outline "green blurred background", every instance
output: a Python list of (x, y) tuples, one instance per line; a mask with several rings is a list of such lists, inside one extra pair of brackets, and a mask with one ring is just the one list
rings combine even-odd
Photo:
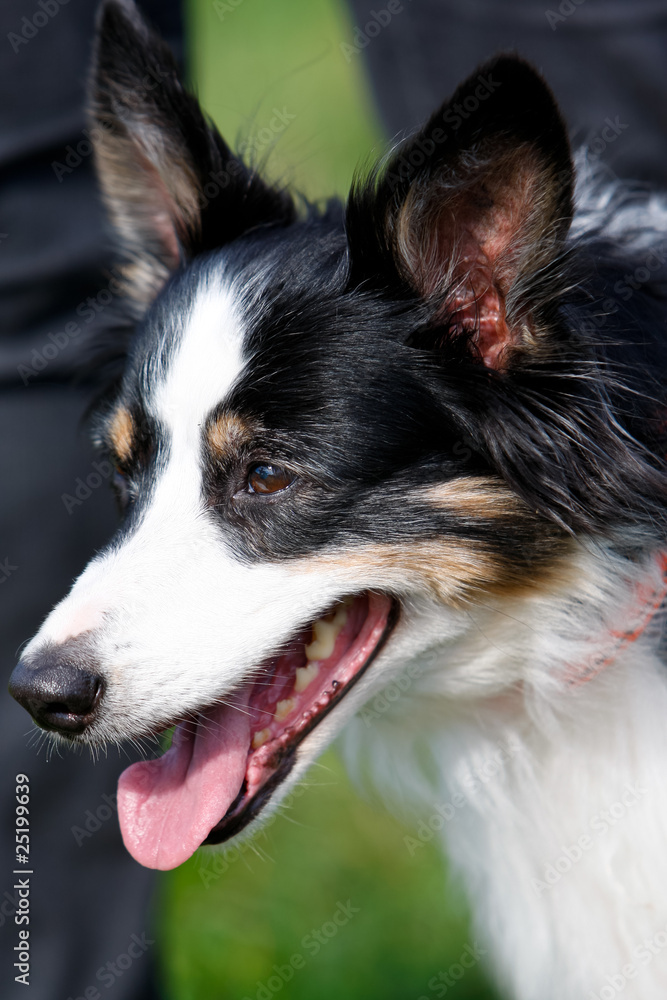
[[(460, 893), (449, 885), (447, 867), (431, 843), (411, 855), (403, 839), (417, 827), (402, 827), (378, 806), (358, 798), (335, 755), (330, 752), (311, 771), (307, 787), (255, 843), (256, 849), (216, 857), (204, 851), (176, 871), (162, 876), (157, 904), (164, 994), (170, 1000), (261, 1000), (280, 995), (296, 1000), (415, 1000), (452, 995), (459, 1000), (491, 1000), (494, 996), (478, 964), (450, 987), (437, 975), (456, 963), (474, 937)], [(331, 0), (190, 0), (188, 9), (191, 79), (205, 108), (232, 145), (246, 144), (271, 177), (289, 182), (313, 199), (347, 192), (355, 167), (371, 162), (385, 147), (359, 54), (347, 59), (340, 44), (351, 41), (354, 26), (345, 5)], [(330, 936), (339, 902), (348, 903), (357, 911)], [(304, 960), (284, 986), (273, 968), (287, 966), (296, 954)], [(324, 926), (321, 946), (308, 934)]]

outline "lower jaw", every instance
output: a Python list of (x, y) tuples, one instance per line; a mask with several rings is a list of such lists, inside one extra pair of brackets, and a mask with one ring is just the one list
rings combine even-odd
[(247, 775), (239, 794), (224, 816), (203, 841), (203, 845), (217, 845), (238, 834), (259, 815), (291, 772), (296, 762), (299, 747), (308, 736), (346, 696), (372, 664), (385, 645), (399, 619), (400, 611), (398, 601), (384, 598), (389, 604), (382, 632), (368, 656), (347, 683), (335, 690), (324, 709), (307, 722), (289, 742), (278, 747), (271, 757), (272, 772), (252, 795), (248, 796), (247, 787)]

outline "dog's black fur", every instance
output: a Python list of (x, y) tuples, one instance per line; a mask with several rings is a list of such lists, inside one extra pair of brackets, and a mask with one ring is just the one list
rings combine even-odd
[[(172, 57), (124, 4), (111, 2), (104, 7), (94, 82), (94, 123), (105, 132), (98, 149), (105, 177), (109, 146), (126, 154), (121, 170), (127, 189), (137, 186), (136, 215), (129, 226), (114, 190), (106, 192), (131, 257), (151, 255), (151, 274), (134, 288), (140, 302), (168, 281), (132, 356), (138, 372), (173, 310), (183, 308), (202, 268), (214, 267), (221, 254), (227, 271), (247, 293), (253, 360), (228, 405), (265, 429), (257, 448), (292, 466), (308, 459), (302, 475), (317, 484), (317, 504), (304, 488), (296, 504), (242, 513), (242, 529), (227, 525), (248, 558), (305, 554), (336, 538), (381, 540), (389, 522), (395, 539), (449, 533), (492, 545), (521, 572), (540, 558), (551, 558), (556, 539), (564, 532), (611, 536), (629, 552), (664, 535), (666, 487), (664, 472), (665, 269), (644, 282), (627, 303), (613, 293), (614, 284), (646, 257), (647, 249), (620, 248), (604, 236), (605, 216), (585, 239), (569, 239), (573, 174), (565, 129), (550, 93), (531, 68), (515, 57), (500, 57), (481, 68), (421, 130), (392, 153), (370, 177), (357, 179), (345, 211), (335, 204), (300, 213), (287, 193), (269, 185), (236, 158), (182, 87)], [(545, 206), (522, 233), (521, 261), (511, 262), (506, 299), (515, 326), (529, 326), (533, 342), (517, 336), (503, 353), (501, 366), (485, 365), (475, 345), (475, 323), (455, 319), (450, 300), (463, 275), (447, 265), (470, 219), (487, 227), (507, 222), (502, 214), (527, 212), (522, 196), (541, 198)], [(414, 499), (407, 517), (396, 519), (396, 504), (407, 483), (441, 482), (444, 478), (486, 473), (507, 484), (525, 502), (523, 514), (504, 523), (434, 513)], [(198, 207), (190, 217), (174, 199), (172, 222), (178, 245), (157, 239), (148, 181), (163, 169), (137, 150), (136, 138), (148, 121), (178, 171), (189, 174)], [(397, 229), (406, 210), (412, 238), (424, 245), (433, 215), (440, 229), (429, 266), (445, 280), (433, 287), (411, 269), (398, 244)], [(436, 142), (448, 109), (473, 96), (481, 77), (492, 81), (493, 90), (445, 142)], [(233, 470), (211, 465), (207, 482), (211, 500), (223, 509), (243, 473), (242, 461)], [(136, 458), (157, 454), (159, 433), (143, 419), (139, 390), (126, 400), (146, 438)], [(516, 188), (515, 148), (527, 149), (534, 161), (529, 193)]]
[[(368, 735), (373, 768), (423, 790), (417, 733), (423, 727), (439, 787), (469, 805), (461, 824), (447, 829), (451, 856), (466, 873), (501, 974), (521, 998), (580, 996), (608, 971), (610, 951), (623, 939), (625, 962), (653, 918), (646, 890), (661, 859), (660, 799), (646, 800), (605, 841), (621, 860), (613, 879), (604, 853), (579, 866), (578, 892), (530, 896), (546, 856), (577, 840), (590, 814), (590, 792), (614, 798), (618, 780), (651, 783), (664, 761), (665, 666), (650, 626), (667, 591), (666, 520), (667, 202), (644, 191), (575, 184), (566, 130), (546, 83), (522, 59), (503, 55), (481, 67), (425, 125), (353, 186), (347, 205), (304, 206), (236, 158), (184, 89), (171, 55), (127, 0), (108, 0), (102, 5), (91, 89), (92, 128), (100, 182), (125, 254), (127, 320), (137, 331), (112, 349), (123, 368), (100, 403), (95, 434), (113, 464), (125, 522), (109, 548), (94, 559), (27, 648), (11, 690), (44, 728), (93, 747), (178, 726), (170, 758), (134, 764), (121, 779), (119, 811), (126, 843), (143, 864), (173, 868), (203, 843), (254, 830), (337, 731), (408, 664), (415, 687), (395, 715)], [(470, 795), (464, 779), (503, 747), (505, 771), (488, 797)], [(562, 759), (575, 748), (582, 777), (576, 788), (563, 778)], [(592, 927), (580, 916), (589, 886), (599, 908)], [(315, 645), (339, 621), (332, 647)], [(655, 962), (651, 998), (663, 995)]]

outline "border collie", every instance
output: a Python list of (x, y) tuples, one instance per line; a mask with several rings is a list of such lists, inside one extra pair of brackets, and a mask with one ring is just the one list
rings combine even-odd
[(353, 187), (346, 205), (305, 206), (235, 157), (180, 82), (172, 56), (127, 0), (106, 0), (102, 8), (92, 81), (92, 126), (100, 183), (124, 250), (127, 305), (136, 325), (120, 377), (96, 413), (95, 438), (112, 463), (124, 523), (108, 547), (94, 558), (27, 647), (12, 677), (11, 691), (41, 726), (66, 742), (95, 748), (176, 728), (168, 753), (130, 766), (119, 780), (119, 815), (126, 846), (143, 865), (170, 870), (204, 844), (252, 835), (344, 726), (348, 760), (387, 794), (436, 817), (450, 855), (466, 882), (499, 985), (515, 1000), (575, 1000), (616, 995), (654, 1000), (667, 996), (667, 687), (660, 611), (665, 596), (667, 403), (664, 390), (667, 269), (667, 204), (652, 194), (588, 183), (573, 194), (573, 167), (565, 127), (546, 83), (520, 58), (502, 55), (479, 69), (430, 120)]

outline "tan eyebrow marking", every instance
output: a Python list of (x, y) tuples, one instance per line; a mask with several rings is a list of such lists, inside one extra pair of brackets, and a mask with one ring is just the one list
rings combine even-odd
[(253, 435), (253, 428), (238, 415), (231, 413), (223, 413), (210, 424), (207, 431), (207, 441), (212, 453), (216, 459), (223, 461), (232, 457)]
[(120, 406), (115, 412), (109, 426), (109, 439), (116, 454), (121, 462), (128, 462), (132, 455), (135, 436), (135, 427), (133, 419), (127, 408)]

